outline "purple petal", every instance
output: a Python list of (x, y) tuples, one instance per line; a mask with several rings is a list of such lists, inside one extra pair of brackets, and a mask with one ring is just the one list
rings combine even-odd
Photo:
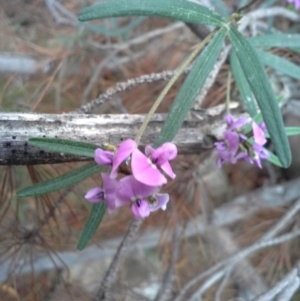
[(233, 116), (230, 114), (228, 114), (224, 116), (224, 120), (228, 126), (229, 127), (233, 124), (234, 120)]
[(137, 149), (132, 153), (132, 157), (131, 164), (132, 172), (136, 180), (147, 185), (152, 186), (160, 186), (168, 182), (166, 179), (158, 169), (156, 165), (152, 163), (150, 159), (146, 157), (143, 153)]
[(166, 210), (166, 207), (169, 200), (169, 195), (167, 194), (162, 194), (156, 193), (155, 196), (156, 201), (155, 203), (151, 203), (149, 204), (150, 208), (150, 211), (153, 212), (159, 209)]
[(267, 132), (267, 128), (265, 122), (262, 122), (260, 125), (261, 130), (266, 133)]
[(86, 200), (91, 203), (98, 203), (104, 200), (104, 190), (98, 187), (96, 187), (91, 189), (86, 193), (85, 198)]
[(264, 145), (266, 142), (267, 141), (264, 135), (264, 133), (262, 129), (254, 122), (252, 122), (252, 125), (253, 135), (255, 143), (256, 143), (260, 145)]
[(100, 148), (95, 149), (94, 158), (97, 164), (102, 165), (111, 165), (113, 161), (113, 152), (103, 150)]
[(151, 195), (157, 191), (157, 187), (149, 186), (146, 185), (138, 181), (133, 177), (135, 176), (126, 176), (119, 181), (116, 192), (116, 206), (119, 207), (125, 205), (138, 199), (139, 199), (145, 198)]
[(112, 213), (116, 208), (115, 200), (116, 198), (116, 188), (118, 184), (117, 180), (113, 179), (110, 178), (108, 173), (102, 173), (103, 187), (103, 188), (105, 192), (105, 197), (107, 204), (109, 213)]
[(234, 121), (234, 119), (232, 115), (229, 114), (225, 116), (224, 119), (228, 126), (228, 129), (231, 130), (239, 128), (243, 126), (247, 123), (247, 118), (245, 117), (241, 117)]
[(121, 164), (124, 161), (128, 158), (137, 147), (136, 143), (135, 141), (131, 139), (128, 139), (126, 140), (120, 144), (113, 159), (113, 164), (110, 176), (112, 178), (116, 178), (117, 176), (117, 172), (118, 168)]
[(177, 155), (177, 148), (175, 144), (168, 142), (166, 143), (165, 143), (161, 146), (155, 150), (151, 152), (151, 158), (152, 162), (156, 164), (159, 167), (166, 162), (174, 159)]
[(145, 154), (148, 158), (155, 150), (155, 149), (149, 145), (148, 144), (145, 148)]
[(270, 156), (269, 152), (260, 145), (258, 144), (254, 144), (253, 147), (253, 149), (256, 155), (257, 155), (261, 158), (264, 159), (268, 159)]
[(224, 139), (226, 143), (227, 141), (228, 149), (229, 151), (234, 154), (236, 153), (239, 147), (239, 135), (235, 132), (233, 132), (228, 130), (224, 132)]
[(131, 209), (135, 219), (141, 219), (149, 216), (150, 215), (150, 211), (148, 202), (144, 200), (142, 200), (134, 203), (131, 207)]
[(176, 174), (174, 173), (170, 164), (167, 160), (165, 163), (160, 166), (163, 171), (171, 178), (174, 179), (176, 176)]

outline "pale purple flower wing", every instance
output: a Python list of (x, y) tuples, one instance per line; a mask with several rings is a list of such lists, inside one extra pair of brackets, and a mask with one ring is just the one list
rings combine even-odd
[(224, 139), (227, 143), (229, 153), (230, 152), (235, 155), (239, 147), (239, 135), (235, 132), (234, 132), (227, 130), (226, 132), (225, 130), (223, 137), (224, 135)]
[(127, 176), (125, 177), (119, 181), (116, 192), (116, 206), (119, 207), (129, 203), (138, 199), (146, 198), (147, 197), (151, 195), (157, 191), (157, 187), (149, 186), (142, 183), (138, 181), (133, 177), (135, 176)]
[(135, 196), (134, 192), (131, 178), (133, 177), (131, 176), (126, 176), (119, 181), (116, 191), (116, 202), (115, 200), (116, 207), (120, 207), (130, 203), (134, 198)]
[(94, 159), (97, 164), (102, 165), (112, 165), (113, 159), (113, 152), (102, 150), (104, 149), (98, 148), (97, 148), (94, 153)]
[(174, 179), (176, 176), (176, 174), (174, 173), (170, 164), (167, 160), (165, 163), (160, 166), (160, 167), (170, 178)]
[(155, 150), (152, 146), (148, 145), (145, 147), (145, 154), (146, 156), (150, 156)]
[(253, 135), (255, 143), (256, 143), (260, 145), (264, 145), (266, 142), (267, 141), (264, 135), (264, 133), (262, 129), (254, 122), (252, 122), (252, 125)]
[(134, 203), (131, 207), (132, 212), (135, 219), (140, 219), (148, 217), (150, 215), (150, 211), (148, 202), (144, 200), (142, 200)]
[(166, 179), (158, 169), (156, 165), (152, 163), (150, 159), (146, 157), (143, 153), (136, 149), (132, 154), (131, 166), (133, 175), (134, 175), (135, 179), (144, 184), (151, 186), (160, 186), (168, 182)]
[(117, 172), (118, 168), (121, 164), (124, 161), (128, 158), (137, 147), (136, 143), (135, 141), (131, 139), (128, 139), (126, 140), (120, 144), (113, 159), (113, 164), (110, 176), (112, 178), (116, 178), (117, 176)]
[(229, 114), (225, 116), (224, 119), (227, 124), (229, 130), (231, 130), (239, 128), (243, 126), (247, 123), (247, 118), (245, 117), (241, 117), (239, 118), (235, 121), (232, 115)]
[(96, 187), (91, 189), (86, 193), (85, 198), (86, 200), (91, 203), (98, 203), (104, 200), (104, 193), (103, 189), (99, 188), (100, 187)]
[(103, 184), (103, 188), (105, 193), (105, 197), (107, 204), (109, 213), (112, 213), (116, 208), (115, 200), (116, 198), (116, 188), (118, 184), (117, 180), (113, 179), (110, 178), (108, 173), (102, 173)]
[(169, 200), (169, 194), (162, 194), (156, 193), (155, 196), (157, 202), (153, 204), (150, 204), (150, 211), (153, 212), (159, 209), (166, 210), (166, 207)]
[(151, 158), (152, 162), (156, 164), (158, 166), (160, 166), (166, 162), (172, 160), (176, 158), (177, 154), (177, 148), (175, 144), (169, 142), (162, 144), (162, 145), (151, 153)]

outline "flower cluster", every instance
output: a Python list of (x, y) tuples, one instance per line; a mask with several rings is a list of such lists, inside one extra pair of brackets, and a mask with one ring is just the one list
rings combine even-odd
[(288, 3), (294, 3), (296, 9), (299, 10), (300, 10), (300, 0), (287, 0)]
[[(169, 199), (169, 195), (159, 193), (160, 187), (167, 182), (166, 175), (173, 179), (176, 177), (169, 162), (177, 156), (177, 147), (172, 143), (165, 143), (157, 149), (155, 149), (148, 145), (145, 149), (145, 155), (139, 150), (134, 140), (128, 139), (120, 144), (117, 150), (113, 152), (105, 150), (99, 148), (95, 150), (95, 161), (100, 165), (106, 165), (111, 166), (111, 173), (102, 173), (103, 188), (96, 187), (88, 191), (85, 197), (90, 203), (97, 203), (106, 200), (109, 213), (111, 213), (118, 208), (129, 204), (134, 217), (137, 219), (148, 217), (150, 213), (159, 209), (165, 210)], [(119, 172), (127, 175), (118, 181), (117, 178)]]
[(254, 143), (250, 143), (246, 135), (244, 135), (241, 131), (243, 127), (247, 122), (246, 118), (241, 117), (235, 121), (231, 115), (226, 115), (224, 119), (227, 125), (227, 128), (223, 134), (223, 142), (215, 142), (216, 149), (219, 157), (217, 163), (220, 168), (226, 161), (235, 164), (239, 160), (243, 159), (252, 164), (254, 163), (261, 168), (261, 159), (265, 159), (269, 158), (269, 154), (267, 150), (263, 147), (267, 141), (265, 137), (266, 128), (264, 122), (259, 126), (252, 120), (252, 130)]

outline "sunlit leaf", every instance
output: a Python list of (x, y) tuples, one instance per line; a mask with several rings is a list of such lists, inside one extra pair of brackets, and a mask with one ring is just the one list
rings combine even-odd
[(167, 118), (160, 133), (154, 143), (156, 147), (167, 141), (172, 141), (177, 133), (194, 102), (197, 95), (205, 83), (206, 79), (215, 63), (222, 47), (226, 33), (226, 29), (221, 29), (213, 38), (197, 59), (192, 69), (181, 88), (175, 99)]
[(107, 169), (107, 167), (98, 165), (95, 163), (90, 163), (74, 170), (57, 177), (51, 179), (31, 186), (24, 189), (18, 192), (18, 196), (24, 198), (22, 197), (36, 196), (45, 194), (62, 189), (72, 186), (79, 183), (94, 174), (103, 171)]
[(96, 145), (75, 141), (62, 139), (50, 138), (30, 138), (28, 141), (30, 145), (31, 145), (50, 151), (63, 153), (75, 155), (91, 157), (93, 158), (94, 156), (94, 152), (97, 147)]
[(284, 167), (288, 167), (291, 163), (291, 152), (287, 136), (284, 129), (284, 125), (281, 113), (278, 104), (265, 71), (256, 52), (248, 41), (235, 29), (229, 29), (229, 36), (235, 50), (241, 66), (245, 74), (249, 84), (254, 94), (269, 132), (277, 154), (280, 161)]
[(107, 207), (105, 200), (103, 200), (103, 201), (97, 204), (93, 204), (90, 214), (78, 241), (77, 248), (79, 250), (83, 250), (94, 235), (100, 224), (106, 211)]
[(246, 109), (251, 117), (254, 117), (257, 113), (255, 102), (251, 88), (247, 80), (243, 70), (241, 67), (237, 57), (234, 51), (232, 51), (230, 58), (230, 64), (233, 75), (239, 91), (241, 95), (241, 98)]
[(85, 8), (80, 12), (78, 17), (80, 21), (85, 21), (110, 17), (120, 17), (137, 15), (140, 16), (156, 16), (169, 18), (191, 23), (196, 23), (210, 25), (221, 26), (225, 24), (225, 22), (222, 17), (215, 12), (206, 7), (200, 5), (190, 1), (182, 0), (128, 0), (117, 0), (113, 1), (109, 1)]
[(288, 75), (296, 79), (300, 79), (300, 66), (297, 65), (285, 59), (271, 53), (263, 51), (257, 51), (257, 52), (263, 64), (264, 64), (280, 72), (281, 73)]

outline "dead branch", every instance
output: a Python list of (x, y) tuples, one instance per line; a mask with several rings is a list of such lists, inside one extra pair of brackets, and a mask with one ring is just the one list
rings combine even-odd
[[(76, 161), (81, 161), (92, 160), (90, 158), (50, 152), (33, 147), (28, 144), (28, 139), (33, 137), (56, 138), (66, 139), (91, 143), (98, 145), (109, 142), (116, 145), (125, 139), (134, 137), (142, 123), (144, 119), (144, 115), (130, 115), (126, 114), (110, 115), (58, 114), (42, 114), (2, 113), (0, 116), (0, 165), (49, 164)], [(213, 141), (210, 137), (219, 137), (224, 129), (221, 115), (224, 108), (222, 105), (208, 110), (204, 110), (197, 115), (197, 119), (193, 118), (187, 119), (180, 130), (175, 137), (174, 142), (178, 147), (179, 153), (183, 154), (202, 153), (208, 149), (213, 147)], [(141, 143), (142, 148), (147, 144), (153, 143), (161, 129), (166, 118), (166, 114), (156, 114), (152, 119), (142, 138)]]

